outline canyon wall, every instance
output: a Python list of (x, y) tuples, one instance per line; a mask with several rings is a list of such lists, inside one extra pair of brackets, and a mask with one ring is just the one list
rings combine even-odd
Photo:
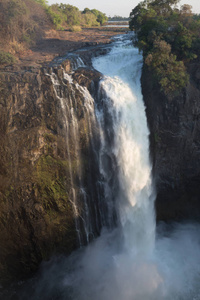
[(190, 219), (200, 220), (200, 124), (200, 64), (193, 64), (189, 66), (190, 82), (179, 95), (172, 97), (166, 97), (160, 90), (153, 81), (152, 75), (148, 71), (145, 66), (143, 67), (142, 82), (142, 87), (150, 132), (151, 155), (152, 159), (156, 190), (157, 191), (156, 204), (157, 219), (167, 221), (171, 220), (176, 221)]
[[(93, 117), (94, 104), (88, 91), (80, 86), (86, 86), (93, 93), (101, 75), (97, 72), (89, 70), (73, 72), (72, 77), (68, 77), (67, 72), (71, 72), (71, 62), (67, 59), (59, 66), (38, 69), (28, 68), (16, 71), (10, 70), (0, 72), (0, 167), (0, 282), (3, 284), (11, 280), (23, 278), (30, 274), (38, 268), (39, 263), (56, 253), (63, 253), (68, 254), (80, 245), (86, 243), (99, 233), (101, 225), (99, 211), (94, 212), (95, 205), (89, 207), (87, 213), (85, 207), (88, 201), (97, 203), (100, 192), (96, 183), (99, 175), (94, 147), (99, 148), (98, 128)], [(93, 229), (84, 227), (83, 210), (92, 223)]]

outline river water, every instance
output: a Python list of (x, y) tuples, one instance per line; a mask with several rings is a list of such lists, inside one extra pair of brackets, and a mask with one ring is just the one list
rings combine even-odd
[[(70, 299), (79, 300), (200, 300), (200, 226), (196, 224), (160, 224), (156, 227), (155, 221), (154, 204), (155, 194), (149, 156), (149, 134), (142, 95), (140, 81), (142, 65), (142, 57), (132, 45), (129, 35), (125, 35), (116, 39), (112, 49), (107, 55), (98, 57), (93, 60), (93, 67), (105, 75), (100, 83), (98, 104), (95, 108), (96, 117), (101, 133), (101, 146), (99, 156), (99, 161), (101, 172), (104, 177), (105, 196), (112, 195), (119, 220), (117, 228), (110, 230), (103, 228), (100, 237), (88, 245), (75, 252), (69, 257), (56, 257), (47, 263), (43, 263), (38, 276), (29, 282), (20, 292), (19, 299), (45, 300), (56, 299), (65, 300)], [(114, 191), (112, 176), (104, 165), (107, 158), (113, 161), (111, 171), (117, 179)]]

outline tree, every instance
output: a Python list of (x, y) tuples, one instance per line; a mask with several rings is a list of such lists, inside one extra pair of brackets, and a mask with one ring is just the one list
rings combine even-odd
[(179, 10), (176, 5), (180, 1), (176, 0), (144, 0), (135, 7), (130, 14), (131, 19), (129, 23), (130, 29), (136, 32), (134, 44), (138, 46), (140, 51), (143, 51), (144, 60), (155, 76), (160, 85), (162, 90), (166, 93), (171, 93), (180, 89), (187, 84), (188, 77), (185, 65), (192, 60), (195, 60), (200, 54), (200, 17), (192, 15), (192, 6), (185, 4)]
[(69, 4), (62, 4), (62, 2), (59, 6), (59, 7), (63, 14), (67, 17), (67, 21), (68, 25), (79, 25), (80, 23), (81, 17), (81, 13), (77, 7)]
[(140, 30), (142, 24), (143, 24), (150, 19), (154, 18), (158, 18), (162, 17), (163, 18), (172, 14), (173, 12), (172, 6), (174, 6), (181, 0), (145, 0), (141, 2), (132, 10), (133, 11), (129, 14), (131, 19), (129, 23), (129, 28), (132, 30), (136, 30), (134, 31)]
[(85, 8), (82, 13), (84, 14), (89, 13), (91, 12), (89, 8)]
[(188, 74), (186, 73), (186, 69), (182, 61), (177, 61), (176, 56), (171, 53), (171, 46), (164, 41), (159, 39), (154, 41), (154, 46), (151, 53), (149, 53), (145, 60), (145, 62), (150, 68), (154, 72), (155, 76), (161, 87), (161, 90), (167, 95), (171, 94), (183, 88), (187, 84), (188, 80)]
[(108, 19), (106, 15), (98, 10), (94, 9), (91, 10), (91, 11), (97, 18), (97, 22), (101, 23), (99, 24), (102, 25), (108, 20)]
[(88, 14), (89, 15), (90, 13), (94, 15), (96, 19), (96, 22), (100, 23), (100, 25), (104, 25), (102, 24), (104, 23), (108, 20), (107, 16), (103, 13), (96, 9), (94, 9), (90, 10), (89, 8), (85, 8), (82, 13), (84, 14)]
[(192, 16), (193, 15), (192, 10), (192, 6), (187, 4), (183, 4), (185, 5), (182, 5), (180, 10), (180, 14), (186, 16)]

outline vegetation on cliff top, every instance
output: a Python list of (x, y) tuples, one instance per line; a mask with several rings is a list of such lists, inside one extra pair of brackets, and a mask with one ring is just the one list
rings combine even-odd
[(176, 5), (180, 0), (144, 0), (137, 5), (132, 11), (130, 15), (131, 19), (129, 23), (130, 29), (136, 31), (136, 38), (135, 43), (143, 53), (145, 63), (153, 73), (156, 82), (159, 82), (162, 91), (166, 94), (170, 95), (178, 93), (183, 87), (185, 87), (189, 79), (186, 69), (188, 63), (197, 59), (200, 55), (200, 16), (192, 14), (192, 8), (189, 4), (182, 5), (179, 10)]
[[(32, 0), (0, 0), (0, 20), (1, 18), (0, 27), (0, 50), (4, 51), (4, 57), (6, 57), (6, 52), (13, 55), (17, 55), (21, 53), (32, 45), (34, 44), (35, 40), (41, 37), (46, 29), (51, 27), (51, 21), (42, 5)], [(8, 59), (0, 61), (1, 64), (8, 63)]]
[(67, 4), (54, 4), (49, 7), (45, 0), (0, 0), (0, 52), (0, 65), (9, 64), (14, 63), (14, 56), (18, 56), (35, 44), (35, 42), (43, 36), (47, 30), (54, 29), (59, 30), (70, 29), (73, 31), (81, 30), (81, 27), (101, 26), (107, 19), (105, 14), (95, 9), (90, 10), (86, 8), (81, 12), (77, 7)]

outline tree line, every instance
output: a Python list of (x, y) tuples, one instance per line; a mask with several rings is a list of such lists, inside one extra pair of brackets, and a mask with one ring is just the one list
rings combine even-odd
[(75, 26), (90, 27), (103, 25), (108, 19), (106, 15), (98, 10), (94, 9), (85, 8), (82, 12), (75, 6), (67, 4), (61, 4), (63, 3), (59, 4), (54, 4), (48, 7), (47, 8), (47, 12), (50, 16), (53, 23), (56, 27), (58, 29), (63, 29), (68, 26), (72, 26), (71, 27)]

